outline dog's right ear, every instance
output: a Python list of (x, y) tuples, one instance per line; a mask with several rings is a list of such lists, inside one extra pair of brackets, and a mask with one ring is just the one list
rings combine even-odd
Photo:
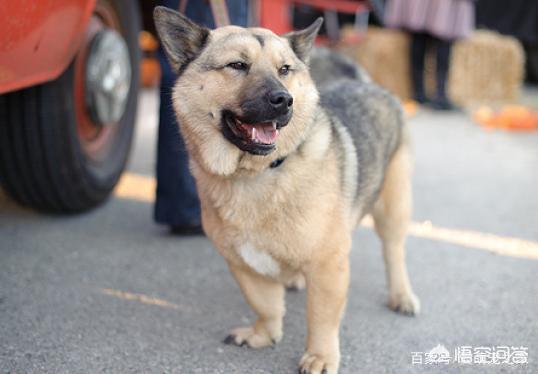
[(161, 6), (157, 6), (154, 10), (154, 22), (162, 44), (171, 65), (174, 71), (178, 72), (191, 61), (195, 59), (206, 43), (211, 30), (196, 24), (180, 13), (169, 8)]

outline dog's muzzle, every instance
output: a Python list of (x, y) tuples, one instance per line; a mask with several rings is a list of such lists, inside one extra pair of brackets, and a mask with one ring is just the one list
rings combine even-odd
[(279, 135), (280, 129), (288, 124), (291, 118), (293, 110), (293, 98), (286, 90), (274, 90), (264, 95), (259, 99), (247, 101), (241, 106), (243, 114), (239, 116), (229, 110), (222, 111), (222, 132), (225, 138), (242, 150), (257, 155), (266, 155), (272, 152), (276, 147), (276, 142)]

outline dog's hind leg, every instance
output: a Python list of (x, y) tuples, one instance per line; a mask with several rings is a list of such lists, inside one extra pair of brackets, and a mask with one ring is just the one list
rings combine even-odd
[(304, 289), (306, 285), (306, 281), (304, 275), (300, 273), (297, 273), (292, 277), (284, 282), (284, 285), (288, 291), (299, 291)]
[(407, 144), (403, 143), (396, 151), (388, 166), (380, 195), (374, 206), (373, 213), (375, 228), (382, 242), (389, 292), (389, 307), (394, 310), (406, 314), (413, 315), (418, 313), (420, 308), (419, 300), (414, 294), (410, 284), (405, 259), (405, 241), (412, 208), (411, 173), (411, 156)]
[(285, 311), (284, 299), (285, 291), (284, 286), (280, 283), (271, 279), (257, 274), (247, 269), (239, 267), (229, 263), (230, 270), (238, 283), (248, 303), (255, 312), (258, 318), (252, 326), (246, 327), (242, 327), (232, 330), (224, 342), (228, 344), (234, 344), (240, 346), (246, 345), (252, 348), (259, 348), (275, 344), (281, 340), (282, 336), (282, 322)]

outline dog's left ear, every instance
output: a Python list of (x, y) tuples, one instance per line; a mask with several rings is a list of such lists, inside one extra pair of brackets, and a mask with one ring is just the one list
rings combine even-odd
[(169, 8), (161, 6), (157, 6), (154, 10), (154, 22), (162, 44), (173, 70), (177, 73), (190, 62), (195, 59), (206, 43), (211, 30), (196, 24), (180, 13)]
[(282, 35), (282, 37), (287, 38), (292, 49), (295, 53), (299, 59), (308, 64), (309, 55), (316, 37), (323, 22), (323, 18), (319, 17), (319, 18), (307, 28), (302, 30), (289, 33)]

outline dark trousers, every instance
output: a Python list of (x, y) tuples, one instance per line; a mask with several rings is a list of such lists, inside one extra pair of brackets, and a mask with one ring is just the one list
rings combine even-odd
[(412, 77), (415, 100), (422, 102), (426, 99), (426, 95), (424, 87), (424, 62), (427, 48), (430, 46), (435, 48), (436, 54), (436, 99), (446, 99), (446, 84), (448, 73), (451, 47), (452, 41), (443, 40), (426, 33), (422, 33), (412, 32), (411, 54), (411, 61)]
[[(159, 49), (159, 57), (162, 73), (160, 93), (159, 123), (157, 153), (157, 192), (154, 216), (156, 222), (173, 226), (184, 225), (197, 225), (201, 224), (200, 211), (200, 205), (193, 178), (189, 170), (188, 157), (172, 106), (171, 95), (176, 78), (176, 74), (171, 68), (162, 49)], [(187, 2), (186, 15), (194, 21), (210, 28), (214, 27), (213, 17), (208, 2), (203, 0), (191, 0)], [(248, 0), (226, 0), (231, 23), (246, 27), (248, 19)], [(161, 0), (158, 4), (178, 10), (179, 0)]]

